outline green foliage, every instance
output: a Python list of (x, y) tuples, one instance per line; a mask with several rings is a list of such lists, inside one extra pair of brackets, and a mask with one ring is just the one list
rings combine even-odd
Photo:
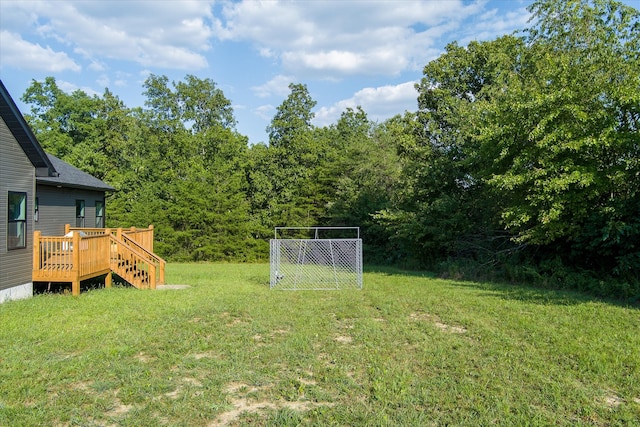
[(571, 287), (626, 299), (640, 298), (640, 15), (636, 10), (611, 0), (537, 0), (529, 7), (534, 17), (528, 29), (490, 41), (447, 45), (445, 53), (425, 66), (423, 78), (417, 85), (419, 111), (400, 114), (381, 123), (372, 123), (360, 107), (345, 110), (336, 123), (322, 128), (313, 125), (315, 101), (304, 84), (292, 84), (267, 129), (270, 143), (248, 146), (247, 138), (237, 133), (231, 102), (212, 80), (187, 75), (183, 81), (172, 82), (165, 76), (150, 75), (143, 85), (146, 108), (129, 109), (107, 89), (102, 96), (89, 96), (81, 91), (65, 94), (51, 77), (31, 84), (22, 99), (32, 107), (27, 119), (46, 150), (114, 186), (117, 191), (108, 196), (108, 226), (156, 226), (157, 252), (171, 260), (255, 260), (268, 258), (268, 242), (275, 226), (360, 225), (366, 261), (432, 268), (444, 274), (528, 282), (560, 288)]
[(391, 241), (391, 231), (376, 219), (376, 213), (389, 207), (397, 190), (402, 166), (397, 153), (397, 141), (403, 137), (404, 127), (400, 118), (395, 118), (377, 126), (370, 122), (365, 112), (359, 106), (356, 110), (348, 109), (343, 113), (336, 126), (327, 130), (330, 140), (330, 148), (336, 156), (326, 177), (333, 191), (328, 208), (328, 213), (333, 225), (356, 226), (361, 227), (361, 237), (365, 243), (364, 255), (369, 262), (392, 262), (398, 254), (394, 248), (395, 242)]
[[(638, 293), (638, 247), (637, 219), (640, 203), (638, 157), (638, 134), (640, 95), (639, 12), (611, 1), (537, 1), (530, 7), (536, 19), (522, 37), (506, 36), (491, 42), (473, 42), (464, 48), (451, 43), (445, 54), (425, 67), (425, 76), (418, 86), (421, 124), (416, 144), (404, 152), (411, 166), (407, 169), (413, 191), (405, 195), (402, 218), (409, 218), (417, 224), (408, 228), (416, 245), (437, 251), (436, 259), (465, 256), (490, 264), (514, 262), (513, 253), (544, 270), (542, 263), (559, 257), (564, 270), (578, 269), (585, 274), (620, 283), (631, 283), (630, 292), (611, 292), (624, 298)], [(446, 234), (438, 236), (437, 230), (446, 229)]]
[(326, 183), (321, 177), (328, 159), (325, 139), (315, 137), (314, 128), (311, 122), (314, 116), (312, 109), (316, 104), (304, 84), (289, 84), (290, 94), (277, 109), (275, 116), (267, 129), (269, 136), (269, 147), (256, 146), (251, 150), (256, 152), (253, 164), (257, 170), (249, 171), (254, 187), (249, 190), (254, 197), (253, 210), (261, 208), (267, 210), (260, 217), (262, 228), (272, 230), (274, 226), (306, 226), (317, 225), (324, 216)]
[[(630, 33), (633, 22), (629, 13), (620, 12), (625, 18), (618, 21), (616, 8), (609, 10), (599, 1), (592, 7), (584, 2), (547, 2), (534, 4), (531, 9), (540, 20), (530, 32), (529, 44), (521, 56), (520, 73), (506, 77), (509, 91), (494, 90), (492, 102), (485, 106), (482, 128), (483, 144), (492, 144), (504, 163), (493, 170), (488, 182), (512, 199), (502, 213), (505, 226), (517, 232), (519, 240), (542, 244), (583, 234), (582, 226), (593, 210), (608, 210), (616, 199), (637, 195), (637, 169), (629, 168), (629, 159), (637, 150), (637, 120), (620, 122), (621, 117), (633, 118), (634, 112), (627, 108), (640, 102), (638, 53), (627, 50), (638, 46), (639, 37)], [(560, 19), (563, 28), (557, 28)], [(517, 127), (517, 133), (509, 130)], [(634, 19), (637, 26), (637, 13)]]

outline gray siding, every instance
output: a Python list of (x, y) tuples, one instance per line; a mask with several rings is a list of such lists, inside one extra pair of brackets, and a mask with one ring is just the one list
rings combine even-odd
[(63, 236), (66, 223), (75, 226), (76, 222), (76, 200), (85, 200), (85, 227), (90, 228), (95, 227), (95, 201), (105, 201), (104, 192), (69, 188), (60, 188), (53, 186), (38, 184), (36, 188), (36, 193), (39, 203), (39, 221), (34, 223), (35, 229), (41, 231), (44, 236)]
[[(0, 290), (6, 289), (32, 282), (32, 272), (33, 214), (35, 186), (35, 169), (18, 143), (2, 118), (0, 118)], [(23, 192), (27, 193), (27, 247), (23, 249), (7, 250), (8, 191)]]

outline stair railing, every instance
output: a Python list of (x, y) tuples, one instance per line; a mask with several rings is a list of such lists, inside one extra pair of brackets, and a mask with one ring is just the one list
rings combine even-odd
[(156, 278), (156, 267), (155, 263), (149, 261), (145, 253), (135, 248), (130, 246), (125, 242), (112, 234), (110, 234), (111, 245), (110, 258), (111, 269), (117, 274), (136, 287), (141, 288), (148, 288), (155, 289), (157, 281)]

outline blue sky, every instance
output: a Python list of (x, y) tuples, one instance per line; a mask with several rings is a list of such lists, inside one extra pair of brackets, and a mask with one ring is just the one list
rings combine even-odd
[[(422, 77), (422, 67), (442, 53), (447, 43), (457, 41), (464, 46), (471, 40), (489, 40), (525, 27), (529, 18), (526, 8), (531, 2), (516, 0), (438, 0), (416, 1), (403, 0), (209, 1), (181, 1), (165, 0), (143, 1), (114, 0), (108, 1), (25, 1), (1, 0), (0, 5), (0, 77), (24, 113), (29, 112), (19, 99), (31, 82), (53, 75), (61, 88), (69, 92), (79, 88), (89, 94), (102, 94), (107, 87), (129, 107), (144, 106), (142, 83), (149, 74), (165, 75), (172, 81), (182, 80), (188, 74), (212, 79), (232, 102), (239, 132), (249, 137), (249, 143), (267, 142), (266, 128), (281, 103), (289, 93), (288, 85), (293, 82), (306, 84), (313, 99), (317, 101), (314, 124), (322, 126), (334, 123), (346, 108), (361, 105), (371, 120), (380, 121), (405, 111), (415, 111), (417, 104), (414, 84)], [(626, 0), (626, 4), (640, 9), (640, 0)]]

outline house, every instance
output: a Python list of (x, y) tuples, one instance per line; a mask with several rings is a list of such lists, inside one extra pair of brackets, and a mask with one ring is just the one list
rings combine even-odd
[(70, 223), (79, 228), (105, 228), (105, 193), (116, 190), (102, 181), (74, 167), (52, 155), (47, 153), (47, 157), (57, 172), (56, 176), (50, 176), (36, 177), (36, 196), (34, 202), (34, 230), (41, 231), (43, 235), (65, 235), (65, 225)]
[[(80, 294), (80, 281), (106, 274), (105, 285), (110, 285), (111, 273), (115, 272), (134, 286), (155, 288), (155, 284), (163, 280), (165, 261), (153, 254), (153, 228), (145, 229), (113, 230), (104, 228), (106, 217), (105, 194), (115, 188), (45, 152), (42, 148), (2, 82), (0, 80), (0, 303), (6, 300), (25, 298), (33, 295), (33, 281), (70, 282), (75, 295)], [(79, 244), (80, 234), (86, 236)], [(83, 233), (72, 232), (82, 229)]]

